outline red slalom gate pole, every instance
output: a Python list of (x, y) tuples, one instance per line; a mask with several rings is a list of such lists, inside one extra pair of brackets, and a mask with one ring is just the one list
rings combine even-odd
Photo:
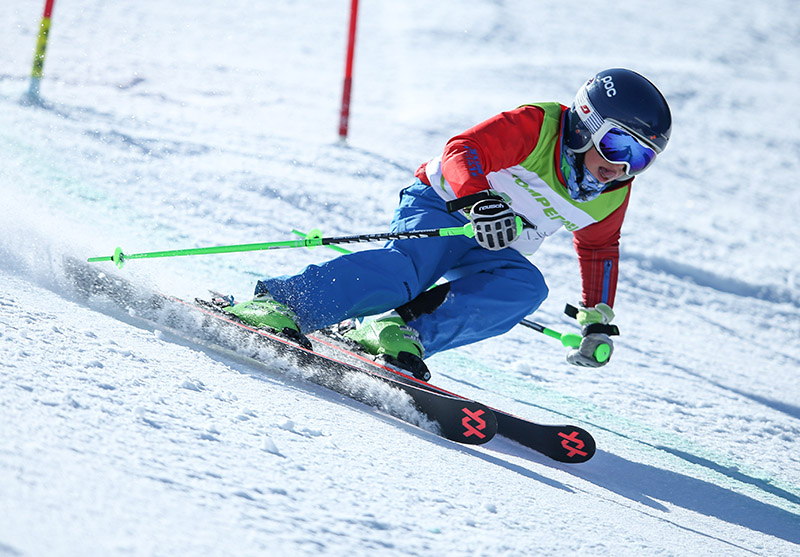
[(345, 76), (344, 81), (342, 102), (340, 116), (339, 135), (342, 140), (346, 139), (348, 131), (351, 92), (353, 61), (354, 55), (358, 4), (358, 0), (351, 0), (351, 5), (348, 44), (346, 59)]
[(46, 0), (42, 19), (40, 25), (33, 65), (28, 96), (31, 100), (37, 100), (39, 97), (39, 87), (42, 77), (48, 37), (50, 28), (51, 16), (55, 0)]

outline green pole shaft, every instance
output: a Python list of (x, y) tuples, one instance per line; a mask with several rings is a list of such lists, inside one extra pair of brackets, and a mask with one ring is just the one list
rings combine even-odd
[(409, 239), (463, 235), (469, 237), (475, 236), (471, 223), (460, 227), (445, 228), (402, 232), (396, 232), (356, 235), (325, 238), (315, 236), (297, 240), (244, 244), (159, 251), (131, 254), (124, 254), (119, 246), (113, 255), (109, 256), (92, 257), (87, 260), (93, 262), (113, 261), (120, 268), (128, 259), (140, 259), (215, 254), (305, 247), (328, 246), (345, 243), (356, 243), (386, 240)]
[[(545, 335), (560, 341), (564, 347), (573, 348), (579, 348), (583, 337), (579, 334), (569, 333), (564, 334), (527, 319), (522, 319), (519, 324), (535, 330)], [(610, 351), (608, 345), (602, 343), (595, 351), (595, 358), (601, 362), (608, 359)], [(321, 232), (317, 229), (313, 230), (307, 234), (293, 228), (292, 233), (300, 236), (305, 239), (316, 238), (321, 237)], [(334, 249), (340, 253), (348, 254), (353, 252), (344, 248), (329, 245), (328, 247)], [(568, 312), (572, 317), (577, 312), (577, 308), (568, 305)]]
[[(582, 335), (573, 333), (562, 334), (556, 331), (529, 320), (524, 319), (519, 323), (560, 341), (564, 347), (575, 348), (579, 347), (583, 338)], [(605, 362), (610, 356), (610, 348), (608, 344), (603, 343), (598, 346), (594, 353), (595, 359), (599, 362)]]
[[(535, 330), (547, 336), (560, 341), (564, 347), (573, 348), (578, 348), (582, 340), (582, 335), (574, 333), (568, 333), (564, 334), (527, 319), (522, 319), (519, 324)], [(595, 351), (594, 355), (598, 362), (602, 362), (608, 359), (610, 355), (610, 350), (607, 344), (601, 344)], [(313, 230), (307, 234), (293, 228), (292, 233), (300, 236), (305, 239), (317, 238), (321, 236), (321, 232), (317, 229)], [(329, 245), (328, 247), (334, 249), (340, 253), (347, 254), (352, 252), (344, 248)], [(578, 309), (568, 305), (568, 314), (573, 317)]]
[[(233, 245), (211, 247), (170, 250), (130, 254), (120, 254), (121, 259), (125, 260), (185, 256), (229, 253), (275, 249), (293, 248), (300, 247), (311, 247), (322, 244), (319, 239), (311, 239), (307, 240), (296, 240), (276, 242)], [(115, 256), (110, 256), (92, 257), (87, 260), (90, 262), (96, 262), (114, 260)]]
[(571, 333), (563, 334), (535, 322), (525, 319), (524, 319), (519, 323), (527, 327), (535, 330), (557, 340), (561, 341), (563, 346), (568, 347), (579, 347), (582, 337), (580, 334)]
[[(564, 347), (579, 347), (582, 337), (581, 335), (572, 333), (564, 334), (527, 319), (523, 319), (520, 324), (544, 334), (545, 335), (560, 341)], [(305, 239), (315, 238), (321, 236), (321, 232), (317, 229), (311, 231), (307, 234), (294, 228), (293, 233)], [(333, 249), (338, 252), (344, 254), (352, 253), (352, 251), (336, 246), (326, 246)]]

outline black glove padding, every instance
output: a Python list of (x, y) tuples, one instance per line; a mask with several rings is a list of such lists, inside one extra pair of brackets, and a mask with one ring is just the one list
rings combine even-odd
[(469, 215), (477, 243), (488, 250), (499, 250), (508, 247), (519, 235), (522, 228), (522, 221), (505, 201), (499, 198), (483, 199), (473, 205)]
[(586, 367), (600, 367), (608, 363), (613, 352), (613, 343), (611, 339), (608, 335), (601, 333), (590, 333), (583, 337), (579, 347), (569, 351), (566, 358), (570, 364)]

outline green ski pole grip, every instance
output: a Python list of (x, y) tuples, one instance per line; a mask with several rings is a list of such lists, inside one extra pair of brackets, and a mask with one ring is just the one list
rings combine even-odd
[(469, 238), (474, 237), (474, 232), (472, 224), (470, 222), (462, 227), (443, 228), (439, 229), (439, 236), (465, 236)]

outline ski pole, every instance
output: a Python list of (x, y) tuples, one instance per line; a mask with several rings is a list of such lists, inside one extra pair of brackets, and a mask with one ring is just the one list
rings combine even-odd
[[(518, 323), (537, 331), (545, 335), (560, 341), (564, 347), (573, 348), (579, 348), (582, 338), (582, 334), (570, 333), (563, 334), (528, 319), (523, 319)], [(601, 344), (595, 351), (594, 356), (600, 362), (606, 361), (610, 356), (610, 347), (606, 344)], [(318, 229), (314, 229), (307, 234), (294, 228), (291, 232), (303, 238), (309, 238), (321, 236), (321, 231)], [(568, 304), (565, 312), (570, 316), (574, 318), (577, 314), (577, 308)], [(327, 246), (341, 253), (346, 254), (353, 253), (349, 250), (336, 246)]]
[(407, 239), (426, 238), (452, 236), (461, 236), (474, 237), (473, 226), (469, 223), (461, 227), (444, 228), (403, 232), (393, 232), (355, 235), (324, 238), (317, 236), (296, 240), (233, 245), (160, 251), (131, 254), (127, 254), (122, 251), (121, 247), (117, 247), (113, 255), (89, 258), (87, 262), (97, 262), (112, 261), (120, 269), (128, 259), (139, 259), (229, 253), (265, 250), (323, 246), (330, 246), (338, 244)]
[[(544, 334), (545, 335), (560, 341), (564, 347), (577, 348), (580, 346), (583, 337), (581, 334), (571, 333), (564, 334), (527, 319), (522, 319), (520, 324)], [(601, 343), (595, 350), (593, 355), (598, 362), (604, 362), (609, 359), (611, 350), (607, 343)], [(614, 331), (609, 334), (619, 334), (615, 326), (612, 326)]]

